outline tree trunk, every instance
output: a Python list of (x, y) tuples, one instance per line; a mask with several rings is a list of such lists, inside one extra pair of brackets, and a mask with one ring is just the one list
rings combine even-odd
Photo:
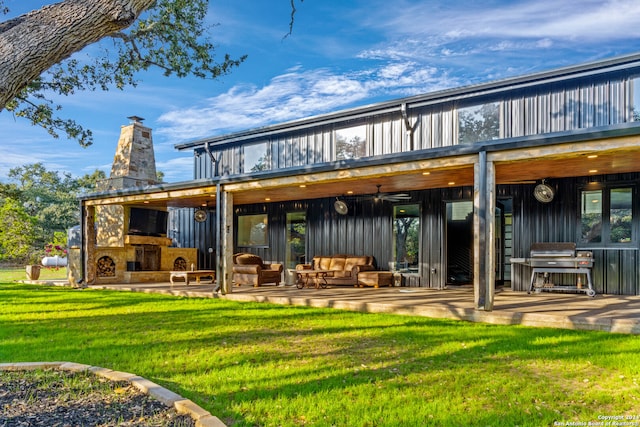
[(46, 6), (0, 24), (0, 111), (26, 86), (48, 69), (74, 53), (108, 35), (119, 31), (131, 25), (141, 13), (153, 4), (155, 0), (66, 0), (59, 3)]

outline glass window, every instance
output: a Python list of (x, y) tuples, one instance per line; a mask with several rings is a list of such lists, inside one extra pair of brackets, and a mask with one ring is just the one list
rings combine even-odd
[(634, 78), (631, 82), (631, 98), (630, 102), (632, 103), (631, 107), (632, 121), (640, 121), (640, 78)]
[(336, 142), (335, 147), (337, 160), (350, 159), (355, 159), (366, 156), (367, 143), (366, 138), (366, 125), (361, 125), (335, 130), (335, 137)]
[(458, 109), (458, 139), (460, 144), (467, 144), (482, 141), (500, 139), (500, 111), (498, 102), (490, 103), (462, 108)]
[(626, 243), (631, 242), (632, 238), (632, 188), (617, 188), (611, 190), (610, 197), (610, 213), (609, 217), (610, 229), (610, 243)]
[(305, 263), (306, 257), (306, 212), (288, 212), (286, 215), (286, 239), (288, 247), (286, 259), (285, 261), (287, 268), (295, 268), (297, 264)]
[(418, 271), (420, 255), (420, 209), (418, 204), (394, 206), (393, 223), (393, 264), (390, 266), (391, 270), (402, 271)]
[(621, 244), (630, 243), (635, 240), (633, 229), (633, 187), (616, 187), (594, 190), (585, 190), (581, 192), (581, 243)]
[(581, 200), (581, 240), (583, 243), (596, 242), (602, 242), (602, 214), (603, 210), (602, 205), (602, 190), (596, 190), (594, 191), (582, 191)]
[(268, 246), (268, 219), (267, 214), (256, 214), (254, 215), (244, 215), (238, 216), (237, 246), (241, 247), (254, 246)]
[(243, 147), (243, 171), (246, 173), (264, 171), (269, 169), (268, 145), (264, 142), (260, 143), (247, 145)]

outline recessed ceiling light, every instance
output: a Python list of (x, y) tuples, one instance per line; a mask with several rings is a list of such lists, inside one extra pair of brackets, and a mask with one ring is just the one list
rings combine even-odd
[(455, 185), (455, 182), (451, 181), (447, 183), (449, 184), (447, 185)]
[(587, 158), (592, 159), (596, 158), (599, 156), (595, 154), (591, 155), (588, 155)]
[(430, 175), (430, 172), (426, 171), (421, 173), (423, 174), (421, 175), (426, 175), (424, 176), (429, 175)]
[(596, 169), (591, 169), (593, 170), (589, 170), (589, 173), (596, 173), (599, 171)]
[(150, 202), (145, 200), (143, 203), (145, 204), (149, 204)]
[(265, 201), (270, 201), (271, 199), (267, 197), (266, 199), (265, 197)]
[(207, 203), (202, 203), (201, 206), (203, 207), (207, 207)]
[(302, 184), (298, 186), (301, 188), (306, 188), (306, 185), (304, 184)]
[(349, 190), (348, 192), (347, 190), (347, 194), (353, 194), (353, 190)]

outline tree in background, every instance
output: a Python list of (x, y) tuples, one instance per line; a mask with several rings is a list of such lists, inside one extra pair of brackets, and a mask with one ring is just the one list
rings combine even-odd
[(35, 241), (36, 218), (28, 214), (18, 201), (10, 198), (0, 198), (0, 261), (26, 260), (32, 252)]
[[(0, 222), (3, 226), (2, 231), (11, 235), (13, 239), (0, 239), (0, 254), (5, 254), (0, 260), (19, 262), (24, 262), (33, 255), (41, 253), (45, 245), (54, 242), (60, 243), (60, 235), (66, 235), (66, 230), (80, 223), (77, 197), (81, 194), (95, 191), (97, 182), (105, 178), (105, 173), (98, 170), (75, 180), (70, 174), (48, 171), (40, 162), (11, 169), (8, 175), (10, 183), (0, 185), (0, 194), (6, 206), (0, 210)], [(27, 224), (22, 228), (16, 218), (21, 218)], [(23, 250), (26, 245), (30, 248), (27, 252)]]

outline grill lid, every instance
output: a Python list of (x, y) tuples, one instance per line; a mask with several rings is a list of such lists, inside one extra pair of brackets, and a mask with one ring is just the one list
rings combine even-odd
[(531, 244), (530, 255), (532, 257), (575, 257), (576, 244), (572, 242), (541, 242)]

